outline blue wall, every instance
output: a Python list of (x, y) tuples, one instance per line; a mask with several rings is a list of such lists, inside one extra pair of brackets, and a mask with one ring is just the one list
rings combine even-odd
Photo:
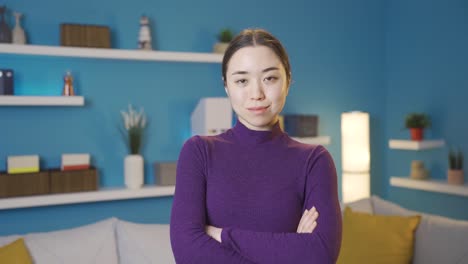
[[(293, 82), (284, 113), (315, 113), (320, 115), (320, 134), (332, 136), (332, 144), (328, 146), (340, 171), (340, 113), (357, 109), (371, 113), (372, 166), (372, 192), (378, 194), (384, 193), (387, 187), (385, 175), (386, 140), (388, 111), (385, 87), (385, 54), (385, 2), (372, 0), (296, 1), (260, 0), (254, 4), (245, 0), (227, 3), (211, 0), (156, 1), (136, 0), (131, 2), (119, 1), (73, 1), (45, 0), (40, 2), (21, 0), (3, 1), (9, 8), (25, 13), (24, 25), (31, 43), (42, 45), (59, 45), (59, 24), (65, 22), (109, 25), (112, 29), (114, 48), (134, 49), (136, 45), (139, 17), (143, 12), (153, 20), (154, 46), (161, 50), (210, 52), (217, 32), (222, 27), (229, 26), (238, 31), (247, 27), (264, 27), (279, 37), (288, 49), (293, 67)], [(129, 103), (144, 107), (149, 116), (148, 140), (143, 152), (146, 162), (146, 183), (153, 184), (151, 164), (155, 161), (176, 160), (183, 143), (190, 134), (190, 114), (201, 97), (225, 95), (220, 80), (220, 64), (207, 64), (121, 61), (5, 55), (0, 55), (0, 66), (14, 69), (17, 75), (16, 87), (19, 94), (60, 94), (63, 75), (67, 69), (73, 71), (78, 92), (86, 97), (86, 107), (0, 107), (0, 114), (0, 160), (5, 160), (7, 155), (40, 154), (43, 168), (58, 166), (61, 153), (74, 152), (90, 152), (94, 163), (101, 171), (101, 186), (123, 186), (122, 162), (126, 151), (117, 129), (120, 120), (119, 111)], [(172, 198), (147, 199), (0, 211), (0, 235), (5, 234), (52, 230), (74, 226), (113, 216), (134, 221), (168, 223)], [(0, 162), (0, 171), (5, 169), (4, 162)]]
[[(397, 1), (387, 1), (386, 66), (387, 93), (386, 100), (387, 138), (409, 138), (409, 132), (403, 126), (405, 114), (409, 112), (426, 112), (432, 117), (433, 125), (427, 132), (427, 138), (445, 139), (448, 144), (445, 148), (419, 152), (394, 150), (389, 150), (386, 159), (385, 182), (389, 181), (389, 176), (409, 176), (411, 160), (423, 160), (432, 178), (445, 179), (448, 166), (448, 151), (450, 146), (460, 148), (466, 155), (468, 151), (468, 124), (465, 120), (468, 109), (466, 101), (468, 94), (468, 2), (464, 0), (436, 0), (432, 1), (414, 0), (399, 0)], [(457, 218), (468, 219), (467, 198), (456, 196), (404, 189), (389, 186), (386, 191), (389, 199), (397, 202), (407, 207), (431, 213), (441, 214)]]

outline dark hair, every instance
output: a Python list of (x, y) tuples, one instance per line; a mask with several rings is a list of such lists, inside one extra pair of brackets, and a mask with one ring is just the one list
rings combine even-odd
[(230, 43), (224, 55), (222, 63), (222, 75), (224, 84), (226, 84), (226, 75), (228, 64), (232, 56), (240, 49), (245, 47), (254, 46), (264, 46), (268, 47), (279, 57), (286, 72), (288, 86), (291, 82), (291, 69), (288, 56), (285, 49), (279, 40), (270, 33), (265, 30), (261, 29), (245, 29), (234, 38)]

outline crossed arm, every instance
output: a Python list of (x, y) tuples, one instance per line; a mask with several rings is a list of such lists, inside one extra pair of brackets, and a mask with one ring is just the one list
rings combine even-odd
[[(307, 263), (335, 263), (338, 256), (341, 239), (341, 215), (337, 199), (336, 180), (336, 172), (331, 158), (326, 150), (317, 160), (311, 161), (310, 171), (319, 163), (321, 169), (314, 174), (330, 176), (324, 181), (319, 181), (313, 177), (306, 182), (305, 208), (312, 208), (305, 211), (295, 233), (284, 233), (258, 232), (227, 227), (222, 229), (207, 225), (205, 206), (206, 202), (206, 184), (203, 172), (203, 154), (200, 139), (195, 138), (187, 142), (182, 149), (178, 164), (176, 189), (171, 217), (171, 243), (175, 258), (177, 263), (202, 263), (206, 264), (215, 263), (259, 263), (294, 263), (298, 264)], [(323, 224), (317, 224), (318, 211), (322, 212), (320, 218)]]
[[(315, 228), (317, 225), (317, 221), (316, 221), (319, 215), (319, 214), (315, 207), (312, 207), (310, 210), (306, 209), (303, 214), (300, 220), (299, 224), (297, 228), (297, 233), (312, 233)], [(215, 227), (210, 225), (207, 225), (205, 229), (207, 235), (214, 239), (220, 243), (222, 242), (221, 238), (222, 228)]]

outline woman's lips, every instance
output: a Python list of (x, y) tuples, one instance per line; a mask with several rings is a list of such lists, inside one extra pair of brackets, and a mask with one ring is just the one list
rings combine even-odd
[(261, 107), (251, 107), (247, 108), (249, 111), (255, 114), (261, 114), (265, 112), (267, 111), (265, 110), (267, 110), (269, 106), (263, 106)]

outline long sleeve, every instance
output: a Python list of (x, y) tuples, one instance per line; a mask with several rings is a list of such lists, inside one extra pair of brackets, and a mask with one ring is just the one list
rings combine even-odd
[(198, 137), (193, 137), (186, 142), (183, 147), (180, 154), (177, 167), (176, 186), (175, 193), (171, 215), (170, 228), (170, 232), (171, 244), (175, 259), (177, 263), (181, 264), (190, 263), (199, 264), (221, 263), (225, 264), (236, 263), (251, 263), (233, 250), (222, 246), (220, 243), (210, 237), (205, 233), (206, 217), (206, 169), (204, 165), (205, 160), (202, 140)]
[(251, 261), (258, 264), (289, 263), (301, 264), (302, 263), (317, 263), (321, 264), (336, 263), (340, 251), (342, 230), (342, 222), (337, 192), (337, 179), (336, 170), (332, 158), (326, 149), (322, 147), (318, 147), (315, 151), (320, 151), (317, 155), (310, 155), (308, 161), (305, 188), (304, 210), (315, 206), (319, 212), (318, 225), (312, 234), (283, 233), (258, 232), (233, 228), (224, 228), (222, 232), (222, 244), (228, 248), (233, 249), (240, 254)]

